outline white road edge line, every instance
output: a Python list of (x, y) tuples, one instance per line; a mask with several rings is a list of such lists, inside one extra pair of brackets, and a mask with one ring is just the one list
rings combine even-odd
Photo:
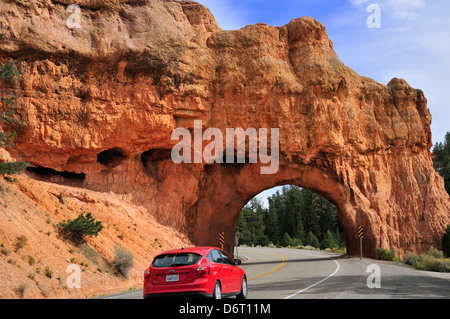
[[(332, 274), (325, 278), (303, 289), (291, 295), (284, 298), (282, 299), (289, 299), (294, 297), (306, 291), (311, 288), (316, 286), (325, 281), (333, 276), (338, 272), (340, 268), (340, 264), (335, 260), (330, 257), (327, 257), (334, 261), (337, 265), (337, 268)], [(313, 254), (305, 254), (307, 255), (311, 255)], [(313, 255), (317, 257), (319, 255)], [(306, 253), (302, 253), (304, 254)]]

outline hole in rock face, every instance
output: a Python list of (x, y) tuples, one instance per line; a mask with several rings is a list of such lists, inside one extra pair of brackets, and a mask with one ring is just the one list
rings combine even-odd
[(143, 165), (145, 173), (149, 174), (150, 175), (157, 176), (158, 174), (157, 164), (162, 161), (167, 159), (171, 159), (171, 150), (169, 149), (152, 149), (150, 150), (145, 152), (141, 154), (141, 161)]
[(26, 171), (33, 177), (39, 180), (50, 182), (65, 184), (77, 186), (81, 186), (84, 182), (86, 175), (83, 173), (76, 173), (64, 171), (65, 172), (59, 172), (50, 168), (38, 166), (39, 167), (27, 167)]
[(169, 149), (152, 149), (141, 154), (141, 160), (145, 168), (147, 169), (154, 164), (160, 161), (171, 158), (171, 150)]
[(97, 155), (97, 162), (98, 162), (106, 167), (111, 168), (115, 167), (121, 164), (127, 157), (126, 153), (123, 149), (119, 148), (114, 148), (104, 151), (103, 151)]
[(249, 157), (246, 156), (242, 158), (243, 157), (239, 158), (234, 150), (230, 151), (228, 151), (232, 155), (230, 159), (227, 158), (227, 151), (224, 152), (224, 153), (221, 166), (228, 169), (235, 171), (237, 173), (243, 168), (245, 164), (250, 163)]

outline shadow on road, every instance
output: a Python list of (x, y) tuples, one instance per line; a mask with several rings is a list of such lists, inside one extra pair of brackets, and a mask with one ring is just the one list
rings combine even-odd
[[(295, 263), (318, 262), (322, 261), (326, 261), (344, 259), (348, 259), (349, 257), (345, 255), (340, 255), (342, 256), (329, 256), (308, 258), (298, 259), (287, 259), (288, 264)], [(258, 262), (254, 261), (247, 261), (243, 260), (242, 266), (258, 265), (271, 264), (278, 264), (280, 263), (280, 259), (276, 259), (278, 260), (266, 261), (262, 261)]]
[[(308, 290), (302, 294), (298, 295), (299, 298), (313, 299), (332, 298), (337, 298), (350, 299), (354, 298), (361, 299), (393, 299), (450, 299), (450, 285), (443, 287), (442, 279), (425, 276), (417, 276), (401, 275), (382, 280), (382, 285), (380, 289), (372, 289), (368, 288), (364, 279), (356, 282), (354, 276), (335, 276), (322, 283), (318, 286)], [(293, 278), (287, 282), (272, 282), (269, 284), (255, 284), (249, 283), (249, 291), (250, 297), (253, 292), (278, 291), (283, 292), (287, 296), (324, 278), (322, 277), (314, 277), (312, 278), (299, 278), (297, 279)]]

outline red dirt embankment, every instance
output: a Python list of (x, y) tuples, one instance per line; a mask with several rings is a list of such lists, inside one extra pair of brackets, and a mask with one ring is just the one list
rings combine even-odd
[[(17, 177), (17, 181), (12, 183), (0, 179), (0, 298), (83, 298), (100, 296), (142, 287), (143, 272), (148, 266), (154, 256), (161, 251), (191, 245), (185, 236), (170, 228), (160, 225), (145, 208), (134, 205), (127, 196), (110, 193), (99, 193), (83, 189), (36, 181), (22, 175)], [(56, 226), (61, 221), (76, 218), (81, 212), (91, 212), (95, 219), (101, 221), (104, 227), (97, 237), (88, 238), (87, 243), (77, 246), (60, 236)], [(114, 267), (114, 251), (119, 245), (134, 255), (134, 264), (128, 274), (127, 278), (117, 273)], [(67, 271), (67, 266), (74, 263), (81, 267), (81, 288), (68, 288), (67, 279), (72, 273)]]

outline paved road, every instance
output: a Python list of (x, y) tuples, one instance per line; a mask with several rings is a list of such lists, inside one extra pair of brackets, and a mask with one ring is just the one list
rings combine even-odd
[[(450, 298), (450, 274), (445, 274), (419, 271), (400, 264), (366, 259), (352, 258), (330, 253), (292, 249), (240, 248), (238, 251), (240, 256), (249, 258), (244, 267), (250, 279), (249, 284), (249, 299), (299, 299), (303, 298), (312, 299), (361, 299), (428, 298)], [(380, 288), (368, 288), (368, 280), (371, 287), (379, 282)], [(374, 269), (380, 274), (378, 282), (374, 277), (377, 273)], [(276, 269), (274, 272), (262, 275), (272, 269)], [(378, 265), (378, 269), (371, 266)]]
[[(341, 255), (323, 252), (309, 251), (295, 249), (259, 248), (240, 248), (238, 250), (238, 255), (245, 263), (241, 266), (246, 270), (249, 280), (249, 299), (363, 299), (445, 298), (450, 299), (450, 274), (419, 271), (400, 264), (366, 259), (350, 258)], [(142, 290), (130, 292), (108, 297), (106, 298), (131, 299), (142, 299)], [(368, 281), (370, 286), (375, 286), (375, 288), (368, 288)], [(376, 288), (378, 283), (380, 288)]]

